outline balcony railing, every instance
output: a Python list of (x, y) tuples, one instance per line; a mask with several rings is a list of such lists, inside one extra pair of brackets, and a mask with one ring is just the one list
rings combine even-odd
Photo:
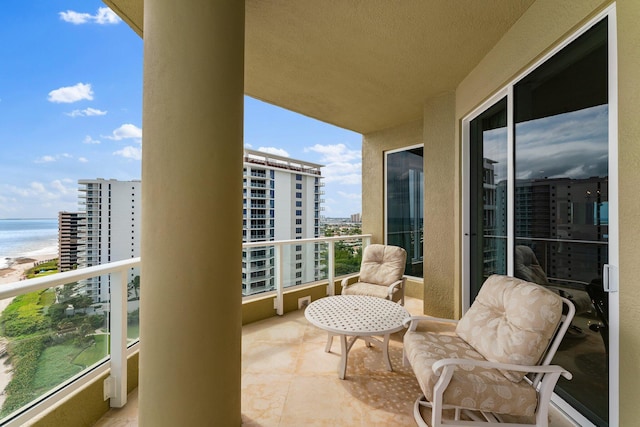
[[(63, 312), (58, 314), (62, 319), (57, 330), (38, 330), (35, 325), (32, 332), (25, 329), (16, 339), (12, 345), (16, 346), (20, 343), (26, 343), (28, 348), (41, 346), (42, 355), (47, 349), (43, 349), (45, 341), (52, 347), (62, 342), (66, 342), (68, 337), (78, 334), (77, 341), (82, 341), (91, 336), (95, 341), (93, 346), (98, 347), (98, 336), (101, 345), (105, 350), (107, 356), (99, 358), (103, 354), (95, 351), (83, 359), (88, 368), (74, 375), (59, 375), (60, 383), (47, 390), (12, 413), (6, 415), (0, 422), (4, 426), (16, 426), (21, 425), (109, 371), (110, 373), (104, 385), (105, 399), (109, 397), (111, 407), (123, 407), (127, 400), (127, 355), (137, 350), (138, 343), (136, 326), (136, 338), (131, 340), (131, 346), (127, 347), (128, 317), (127, 307), (132, 305), (132, 301), (128, 299), (128, 276), (131, 269), (140, 266), (140, 258), (133, 259), (80, 269), (12, 283), (0, 287), (0, 300), (22, 296), (24, 297), (17, 303), (22, 304), (28, 295), (36, 296), (35, 300), (40, 304), (40, 300), (47, 299), (52, 303), (60, 300), (64, 289), (71, 290), (70, 286), (84, 280), (107, 275), (111, 275), (111, 302), (87, 305), (81, 308), (62, 307)], [(91, 326), (87, 322), (85, 330), (74, 324), (69, 311), (84, 311), (79, 318), (88, 319), (89, 313), (105, 315), (107, 330), (99, 333), (94, 331), (100, 329), (95, 325)], [(10, 316), (6, 308), (2, 315), (5, 322), (5, 335), (7, 335), (7, 320)], [(52, 305), (48, 309), (48, 315), (53, 318)], [(21, 306), (19, 315), (23, 316), (24, 306)], [(72, 347), (78, 344), (74, 341), (66, 347)], [(20, 375), (15, 368), (14, 377)], [(80, 302), (81, 296), (77, 295)]]
[[(127, 298), (134, 292), (130, 288), (131, 280), (130, 269), (140, 267), (140, 257), (129, 260), (115, 262), (12, 283), (0, 287), (0, 300), (23, 296), (19, 303), (29, 295), (40, 305), (39, 312), (48, 311), (51, 317), (55, 304), (61, 322), (52, 330), (47, 322), (47, 330), (16, 336), (14, 342), (36, 339), (45, 347), (54, 347), (67, 342), (70, 335), (81, 341), (88, 339), (96, 342), (75, 352), (82, 352), (100, 342), (103, 350), (94, 352), (82, 372), (66, 374), (54, 385), (38, 391), (41, 395), (30, 397), (33, 401), (21, 403), (22, 407), (11, 413), (4, 413), (0, 424), (8, 426), (22, 425), (82, 388), (109, 372), (109, 376), (104, 384), (105, 398), (109, 398), (111, 407), (122, 407), (127, 401), (127, 356), (137, 350), (138, 344), (137, 316), (133, 329), (129, 317), (135, 310), (139, 301), (137, 290), (134, 298)], [(334, 282), (337, 276), (355, 273), (359, 268), (358, 250), (369, 244), (371, 235), (357, 235), (293, 240), (243, 243), (243, 252), (258, 251), (242, 271), (246, 277), (244, 286), (255, 284), (252, 294), (243, 299), (248, 304), (257, 297), (273, 297), (275, 314), (284, 315), (284, 291), (300, 289), (308, 286), (327, 286), (327, 295), (335, 295)], [(67, 300), (64, 293), (74, 289), (83, 289), (75, 296), (87, 298), (99, 291), (90, 289), (88, 281), (98, 277), (107, 277), (111, 279), (102, 281), (103, 286), (110, 282), (111, 300), (87, 305), (81, 308), (59, 303)], [(79, 318), (87, 319), (93, 315), (104, 316), (106, 322), (84, 330), (73, 322), (74, 310), (82, 312)], [(266, 259), (259, 266), (249, 267), (257, 259)], [(336, 261), (336, 252), (342, 254)], [(48, 305), (39, 302), (48, 299)], [(3, 320), (10, 311), (5, 310)]]
[[(336, 277), (357, 272), (360, 266), (360, 259), (357, 254), (361, 254), (362, 249), (370, 243), (371, 235), (338, 236), (291, 240), (253, 242), (243, 243), (243, 249), (259, 247), (264, 248), (272, 248), (275, 268), (273, 278), (268, 276), (264, 279), (273, 279), (274, 286), (270, 287), (262, 287), (251, 289), (251, 280), (245, 280), (244, 300), (249, 300), (256, 297), (274, 296), (274, 306), (278, 315), (284, 314), (283, 304), (285, 290), (290, 290), (320, 282), (328, 282), (327, 295), (335, 295), (334, 281)], [(341, 252), (340, 265), (336, 265), (336, 247), (338, 243), (343, 243), (340, 247)], [(250, 265), (246, 267), (247, 277), (251, 277)], [(351, 242), (346, 245), (342, 242)]]

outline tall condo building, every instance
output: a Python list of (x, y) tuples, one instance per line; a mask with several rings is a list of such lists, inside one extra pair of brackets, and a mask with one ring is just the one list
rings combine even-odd
[[(243, 242), (262, 242), (277, 240), (291, 240), (320, 237), (320, 213), (322, 209), (322, 197), (321, 165), (266, 153), (246, 149), (244, 155), (243, 192)], [(315, 244), (286, 245), (282, 252), (282, 265), (287, 267), (281, 269), (285, 286), (291, 286), (318, 280), (325, 267), (320, 259), (320, 248)], [(275, 249), (271, 246), (262, 246), (243, 249), (242, 282), (244, 296), (275, 289)]]
[[(78, 262), (80, 267), (87, 267), (126, 259), (140, 256), (141, 180), (129, 181), (107, 180), (99, 178), (91, 180), (79, 180), (79, 201), (83, 216), (79, 229), (80, 242), (84, 245), (78, 255)], [(84, 281), (84, 292), (92, 297), (95, 302), (108, 302), (110, 298), (110, 276), (106, 275)], [(130, 282), (140, 272), (132, 268), (126, 282)]]
[(59, 212), (58, 217), (58, 247), (59, 271), (63, 272), (73, 269), (78, 266), (78, 252), (79, 248), (78, 231), (78, 227), (81, 214), (77, 212)]

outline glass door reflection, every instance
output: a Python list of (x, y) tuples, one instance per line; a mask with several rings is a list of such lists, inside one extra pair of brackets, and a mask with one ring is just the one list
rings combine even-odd
[(609, 226), (608, 211), (609, 144), (607, 24), (605, 19), (585, 33), (514, 86), (514, 161), (515, 181), (514, 226), (515, 230), (514, 275), (544, 285), (572, 301), (576, 308), (576, 316), (554, 360), (574, 374), (572, 381), (560, 379), (555, 391), (596, 425), (608, 425), (608, 300), (602, 286), (603, 265), (608, 263)]

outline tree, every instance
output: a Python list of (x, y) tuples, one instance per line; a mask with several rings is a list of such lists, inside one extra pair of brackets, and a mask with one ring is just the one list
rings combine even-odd
[[(130, 298), (128, 299), (133, 300), (139, 299), (140, 277), (141, 276), (137, 275), (128, 283), (128, 294)], [(132, 299), (131, 296), (133, 293), (134, 297)]]
[(353, 273), (358, 271), (360, 266), (362, 256), (361, 253), (361, 248), (349, 246), (341, 241), (335, 242), (335, 274), (339, 276), (341, 275)]

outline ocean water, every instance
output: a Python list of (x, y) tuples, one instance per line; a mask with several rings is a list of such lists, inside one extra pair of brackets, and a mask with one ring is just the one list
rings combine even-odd
[(58, 252), (58, 219), (5, 219), (0, 221), (0, 268), (6, 267), (8, 263), (8, 258), (25, 257)]

